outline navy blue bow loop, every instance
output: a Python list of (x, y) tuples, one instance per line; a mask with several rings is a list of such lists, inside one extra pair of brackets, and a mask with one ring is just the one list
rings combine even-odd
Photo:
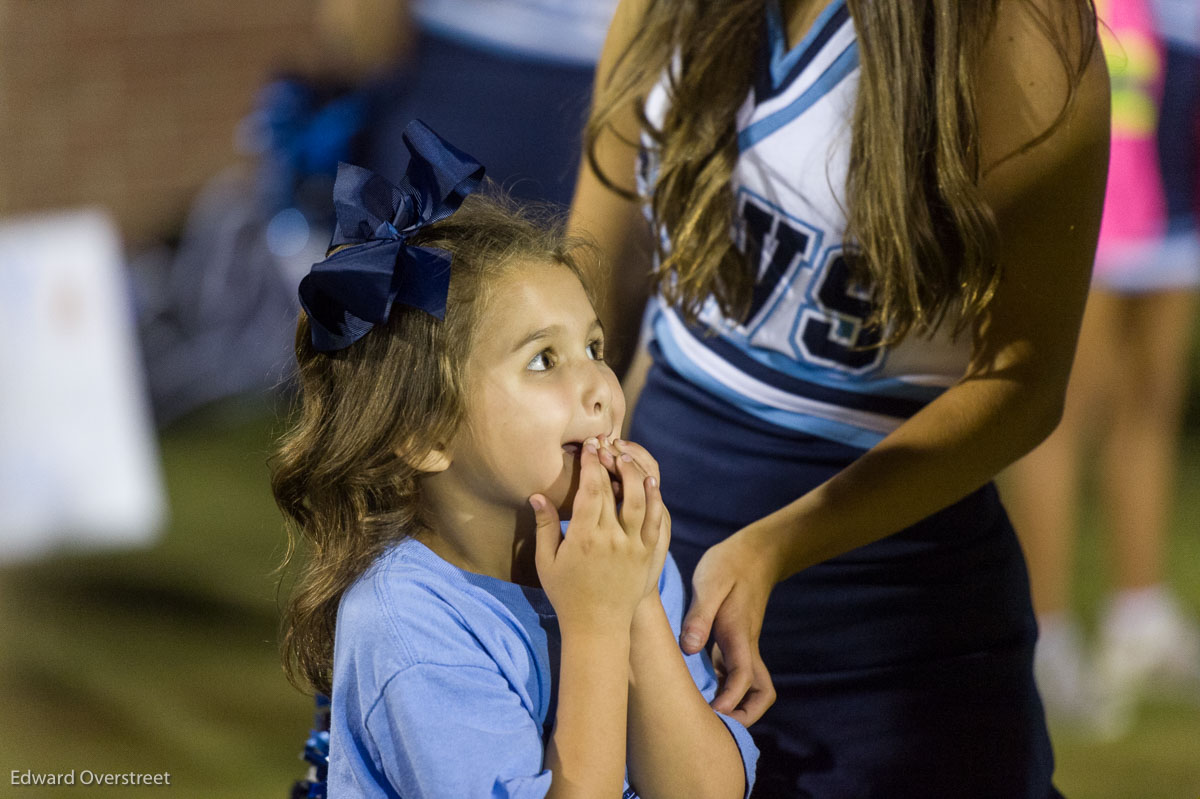
[(405, 175), (398, 187), (364, 168), (340, 163), (333, 191), (336, 225), (329, 248), (350, 245), (315, 265), (299, 286), (300, 301), (309, 317), (314, 349), (327, 352), (345, 348), (388, 319), (395, 301), (425, 311), (442, 320), (450, 281), (451, 254), (441, 249), (408, 245), (406, 240), (418, 230), (450, 216), (482, 182), (484, 168), (468, 155), (449, 144), (421, 122), (414, 119), (403, 131), (403, 140), (411, 155)]

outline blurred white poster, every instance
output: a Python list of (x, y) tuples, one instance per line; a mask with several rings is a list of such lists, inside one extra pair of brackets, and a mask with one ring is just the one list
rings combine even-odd
[(155, 437), (144, 392), (144, 381), (118, 235), (109, 217), (97, 210), (0, 219), (0, 562), (25, 559), (63, 548), (137, 545), (152, 542), (165, 516), (165, 499)]

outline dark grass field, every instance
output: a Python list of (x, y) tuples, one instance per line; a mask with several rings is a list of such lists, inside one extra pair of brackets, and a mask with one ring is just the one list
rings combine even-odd
[[(158, 544), (149, 550), (60, 557), (0, 571), (0, 797), (167, 796), (183, 799), (285, 798), (290, 782), (305, 771), (298, 755), (310, 721), (310, 702), (286, 684), (275, 653), (277, 600), (273, 571), (283, 551), (282, 526), (269, 494), (266, 460), (276, 423), (269, 408), (253, 404), (217, 409), (178, 424), (160, 437), (172, 516)], [(1071, 799), (1198, 799), (1200, 795), (1200, 710), (1160, 705), (1145, 707), (1131, 735), (1103, 744), (1071, 730), (1054, 729), (1060, 789)], [(1200, 616), (1200, 430), (1193, 401), (1171, 549), (1172, 578), (1191, 612)], [(12, 785), (12, 772), (67, 772), (170, 772), (170, 787), (24, 787)], [(1079, 602), (1088, 618), (1101, 602), (1103, 567), (1092, 517), (1080, 561)]]

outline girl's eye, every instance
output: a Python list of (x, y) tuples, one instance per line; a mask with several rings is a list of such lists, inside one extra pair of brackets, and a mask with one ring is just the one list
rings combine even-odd
[(526, 367), (530, 371), (547, 371), (553, 366), (553, 358), (550, 350), (543, 350), (534, 356)]
[(598, 339), (589, 343), (586, 348), (586, 352), (589, 358), (593, 360), (602, 361), (604, 358), (604, 349), (603, 342)]

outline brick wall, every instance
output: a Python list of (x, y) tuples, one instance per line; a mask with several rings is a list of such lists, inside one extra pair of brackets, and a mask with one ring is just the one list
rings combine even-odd
[(256, 91), (277, 68), (308, 68), (314, 63), (313, 0), (0, 0), (0, 216), (23, 211), (99, 204), (112, 210), (128, 240), (135, 242), (165, 232), (179, 219), (196, 189), (217, 170), (238, 160), (233, 141), (236, 124), (249, 111)]

